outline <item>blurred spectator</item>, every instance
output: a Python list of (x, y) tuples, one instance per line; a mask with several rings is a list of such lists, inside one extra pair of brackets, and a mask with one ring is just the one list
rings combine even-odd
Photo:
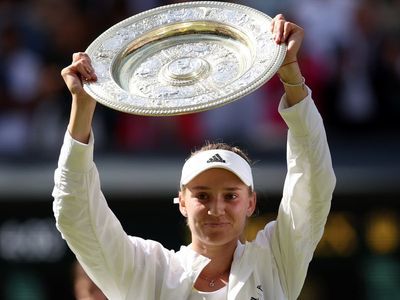
[[(55, 148), (60, 144), (59, 138), (66, 117), (64, 101), (69, 101), (59, 74), (63, 66), (67, 65), (74, 51), (83, 51), (99, 35), (113, 25), (132, 15), (163, 5), (184, 2), (176, 0), (152, 0), (143, 2), (131, 0), (83, 0), (0, 1), (0, 97), (0, 158), (19, 157), (44, 157), (56, 154)], [(307, 33), (302, 53), (302, 68), (322, 114), (332, 130), (339, 130), (342, 123), (347, 127), (365, 129), (365, 125), (372, 125), (376, 128), (389, 129), (400, 111), (397, 88), (400, 82), (400, 1), (346, 0), (306, 0), (293, 11), (292, 0), (277, 1), (237, 0), (232, 2), (250, 6), (272, 15), (281, 12), (304, 26)], [(184, 151), (202, 142), (204, 137), (221, 140), (246, 143), (250, 151), (268, 147), (273, 149), (275, 144), (281, 145), (280, 139), (285, 130), (279, 117), (270, 109), (279, 99), (280, 91), (275, 77), (259, 90), (232, 104), (200, 114), (165, 118), (148, 118), (123, 114), (105, 107), (101, 108), (94, 125), (101, 128), (97, 137), (98, 149), (110, 152), (139, 151), (144, 153), (150, 149), (162, 148), (165, 152)], [(248, 137), (242, 141), (236, 141), (238, 135)], [(320, 24), (325, 24), (323, 34)]]
[(275, 94), (270, 92), (266, 87), (263, 87), (246, 96), (220, 108), (207, 111), (200, 115), (202, 127), (204, 128), (206, 137), (212, 140), (216, 140), (220, 139), (232, 143), (241, 143), (245, 144), (249, 147), (262, 148), (274, 148), (277, 144), (281, 148), (283, 135), (286, 130), (281, 119), (275, 111), (280, 97)]
[(312, 56), (322, 60), (333, 67), (335, 63), (334, 59), (336, 48), (341, 45), (347, 45), (352, 38), (352, 34), (355, 27), (353, 25), (354, 12), (359, 1), (357, 0), (306, 0), (290, 12), (308, 32), (304, 44), (305, 51), (309, 52)]
[(151, 149), (163, 149), (163, 151), (168, 151), (190, 150), (204, 141), (205, 133), (201, 123), (200, 114), (194, 114), (152, 118), (141, 116), (135, 116), (123, 113), (116, 114), (115, 141), (115, 149), (122, 152), (131, 151), (137, 151), (142, 152)]
[(375, 38), (369, 42), (372, 48), (374, 59), (370, 67), (372, 82), (372, 86), (379, 105), (377, 111), (379, 115), (379, 121), (382, 126), (396, 128), (397, 126), (397, 118), (400, 112), (400, 95), (398, 89), (400, 81), (400, 20), (398, 16), (400, 15), (400, 1), (387, 1), (375, 3), (368, 1), (373, 8), (374, 15), (380, 16), (375, 24), (375, 28), (371, 29), (376, 31)]
[(388, 126), (397, 125), (397, 118), (400, 112), (400, 95), (398, 89), (400, 81), (400, 29), (396, 32), (389, 32), (383, 35), (377, 46), (374, 64), (372, 66), (373, 89), (377, 98), (379, 97), (380, 107), (379, 114), (380, 112), (380, 121)]
[(368, 45), (375, 39), (375, 29), (376, 19), (374, 15), (374, 7), (365, 3), (361, 3), (354, 11), (353, 22), (349, 24), (351, 29), (351, 39), (344, 44), (338, 46), (341, 48), (338, 52), (338, 70), (340, 79), (338, 83), (338, 90), (337, 100), (338, 114), (345, 123), (362, 124), (366, 124), (370, 122), (374, 119), (377, 107), (376, 98), (374, 97), (370, 75), (368, 68), (371, 64), (372, 54), (372, 45)]
[(38, 76), (41, 66), (41, 58), (23, 44), (22, 34), (16, 23), (10, 22), (5, 24), (0, 29), (0, 66), (2, 71), (0, 87), (1, 92), (0, 115), (0, 153), (12, 155), (19, 154), (23, 154), (27, 147), (28, 134), (30, 125), (30, 115), (38, 90)]

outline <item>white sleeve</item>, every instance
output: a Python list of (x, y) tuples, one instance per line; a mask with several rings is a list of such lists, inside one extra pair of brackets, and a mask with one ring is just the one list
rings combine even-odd
[(285, 181), (282, 200), (279, 208), (277, 220), (269, 225), (258, 237), (259, 242), (270, 240), (271, 246), (279, 272), (280, 280), (288, 299), (296, 299), (300, 293), (307, 273), (308, 267), (316, 247), (322, 236), (327, 217), (330, 209), (330, 203), (336, 180), (332, 166), (331, 158), (322, 119), (311, 97), (311, 89), (308, 96), (299, 103), (288, 108), (286, 104), (285, 95), (281, 100), (279, 111), (288, 126), (287, 159), (287, 175)]
[(142, 290), (141, 286), (145, 283), (150, 292), (156, 290), (157, 276), (164, 275), (158, 269), (165, 263), (161, 260), (166, 260), (165, 249), (158, 243), (151, 241), (145, 241), (138, 238), (130, 238), (124, 231), (120, 223), (109, 208), (101, 191), (98, 173), (93, 160), (93, 137), (87, 145), (73, 140), (67, 132), (62, 147), (57, 170), (55, 172), (55, 184), (53, 192), (53, 209), (56, 220), (56, 225), (71, 249), (75, 254), (85, 270), (92, 279), (102, 290), (109, 299), (125, 299), (128, 291), (137, 285), (137, 291)]

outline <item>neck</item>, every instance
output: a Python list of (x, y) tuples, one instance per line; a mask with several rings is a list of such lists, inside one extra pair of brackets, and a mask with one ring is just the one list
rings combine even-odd
[(196, 244), (195, 241), (192, 245), (192, 249), (203, 256), (207, 257), (211, 260), (209, 264), (203, 269), (202, 274), (207, 277), (212, 277), (225, 272), (229, 273), (230, 268), (233, 258), (233, 256), (237, 246), (237, 241), (224, 245), (220, 245), (216, 246), (212, 245)]

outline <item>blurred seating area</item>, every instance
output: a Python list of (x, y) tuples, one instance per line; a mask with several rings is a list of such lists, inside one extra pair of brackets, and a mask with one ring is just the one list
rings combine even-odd
[[(337, 184), (326, 229), (313, 260), (300, 300), (325, 300), (348, 299), (373, 300), (400, 299), (400, 138), (398, 120), (400, 113), (400, 0), (243, 0), (234, 2), (256, 8), (271, 16), (281, 13), (305, 28), (306, 35), (300, 58), (303, 73), (324, 118), (337, 179)], [(0, 300), (22, 300), (73, 299), (73, 270), (75, 259), (55, 227), (52, 206), (53, 175), (68, 120), (71, 98), (60, 75), (61, 70), (71, 62), (73, 53), (85, 50), (92, 41), (111, 26), (135, 14), (159, 6), (184, 1), (138, 0), (0, 0)], [(176, 195), (181, 164), (190, 150), (208, 140), (220, 140), (238, 145), (247, 150), (256, 163), (254, 170), (261, 215), (249, 221), (248, 232), (249, 239), (268, 221), (274, 219), (280, 200), (286, 169), (285, 162), (286, 128), (277, 112), (277, 106), (283, 91), (280, 81), (275, 77), (245, 98), (222, 107), (202, 113), (172, 117), (147, 117), (125, 114), (98, 104), (94, 125), (96, 144), (96, 161), (102, 176), (102, 188), (110, 205), (128, 233), (162, 242), (167, 248), (176, 249), (186, 241), (186, 225), (172, 199)]]
[[(134, 14), (155, 7), (181, 1), (87, 0), (56, 1), (52, 0), (1, 0), (0, 5), (0, 137), (0, 161), (53, 159), (57, 157), (60, 144), (66, 127), (70, 97), (60, 75), (60, 70), (71, 62), (72, 53), (85, 50), (96, 37), (111, 26)], [(315, 100), (323, 115), (332, 139), (336, 137), (352, 140), (353, 136), (373, 137), (386, 132), (392, 133), (397, 124), (397, 117), (400, 112), (399, 89), (400, 77), (400, 1), (344, 0), (304, 0), (299, 3), (294, 0), (247, 0), (234, 2), (256, 8), (271, 16), (280, 13), (304, 27), (306, 34), (301, 60), (301, 65), (308, 84), (312, 88)], [(163, 118), (150, 118), (120, 113), (99, 105), (95, 123), (97, 150), (104, 153), (170, 154), (186, 152), (207, 139), (217, 139), (244, 145), (250, 153), (284, 148), (285, 128), (275, 110), (282, 93), (281, 84), (274, 78), (257, 91), (227, 106), (200, 114)]]

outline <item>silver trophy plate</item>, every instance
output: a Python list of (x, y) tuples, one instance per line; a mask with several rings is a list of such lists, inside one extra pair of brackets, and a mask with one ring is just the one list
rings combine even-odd
[(132, 114), (152, 116), (166, 116), (198, 112), (221, 106), (236, 100), (253, 91), (269, 80), (278, 70), (286, 55), (286, 46), (275, 43), (269, 28), (271, 18), (260, 11), (241, 5), (223, 2), (199, 1), (162, 6), (133, 16), (118, 23), (103, 33), (85, 51), (90, 56), (98, 81), (84, 84), (85, 90), (98, 102), (113, 109)]

